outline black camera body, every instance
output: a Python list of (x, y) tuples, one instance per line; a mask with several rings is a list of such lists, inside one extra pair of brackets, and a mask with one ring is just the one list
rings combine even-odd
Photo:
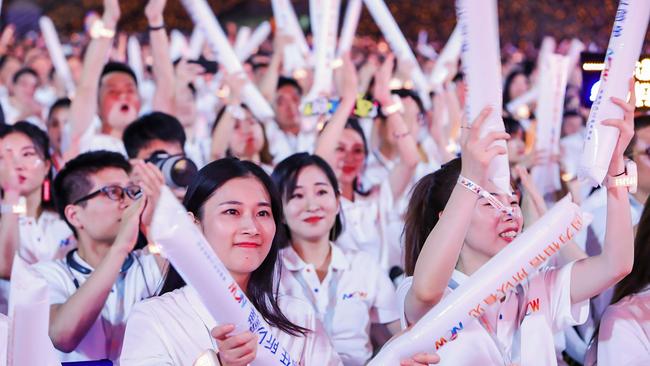
[(163, 151), (155, 151), (146, 161), (151, 163), (160, 169), (164, 177), (166, 185), (172, 188), (185, 188), (192, 182), (198, 171), (196, 164), (191, 160), (182, 154), (175, 155), (171, 155)]

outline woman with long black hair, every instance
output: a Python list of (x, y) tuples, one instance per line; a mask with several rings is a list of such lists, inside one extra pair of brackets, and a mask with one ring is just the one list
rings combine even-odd
[[(282, 205), (275, 187), (266, 173), (255, 163), (228, 158), (210, 163), (200, 170), (196, 179), (189, 187), (183, 203), (205, 236), (208, 242), (255, 307), (270, 325), (274, 336), (287, 349), (293, 360), (301, 360), (301, 365), (336, 365), (340, 362), (311, 307), (303, 301), (289, 296), (277, 296), (276, 264), (279, 249), (285, 238), (281, 231)], [(207, 349), (218, 350), (218, 357), (222, 365), (246, 365), (255, 358), (258, 340), (251, 332), (232, 334), (235, 326), (227, 324), (217, 324), (207, 311), (194, 290), (187, 285), (172, 267), (166, 277), (160, 297), (149, 299), (138, 305), (131, 314), (127, 326), (121, 360), (121, 365), (190, 365)]]

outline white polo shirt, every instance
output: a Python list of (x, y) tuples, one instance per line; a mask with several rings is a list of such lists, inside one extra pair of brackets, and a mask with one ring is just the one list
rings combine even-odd
[(282, 131), (276, 121), (271, 121), (263, 126), (269, 146), (269, 151), (273, 158), (274, 165), (276, 165), (287, 157), (296, 153), (303, 152), (313, 153), (316, 144), (317, 134), (315, 131), (301, 131), (296, 135)]
[[(155, 295), (161, 282), (161, 273), (153, 255), (145, 255), (138, 251), (133, 251), (133, 264), (124, 273), (120, 274), (108, 297), (99, 317), (95, 321), (76, 349), (70, 353), (60, 352), (61, 361), (65, 362), (107, 359), (117, 362), (121, 350), (126, 320), (134, 305), (142, 300)], [(48, 283), (51, 304), (62, 304), (77, 291), (73, 279), (77, 279), (80, 287), (92, 274), (85, 275), (69, 266), (66, 259), (61, 259), (54, 261), (37, 263), (33, 267)], [(92, 267), (80, 258), (76, 251), (72, 256), (79, 265), (92, 270)]]
[[(522, 285), (524, 291), (522, 299), (527, 303), (520, 305), (516, 292), (510, 292), (503, 303), (488, 308), (487, 316), (496, 321), (496, 337), (501, 346), (496, 344), (492, 337), (481, 324), (478, 319), (471, 318), (457, 334), (456, 340), (448, 341), (436, 351), (441, 357), (440, 365), (503, 365), (505, 358), (513, 354), (520, 353), (519, 365), (552, 366), (557, 365), (554, 344), (554, 334), (567, 327), (582, 323), (586, 320), (589, 310), (589, 301), (571, 304), (570, 286), (573, 262), (559, 269), (547, 267)], [(412, 277), (408, 277), (399, 286), (397, 290), (402, 326), (406, 325), (404, 306), (406, 295), (412, 284)], [(461, 284), (470, 277), (455, 270), (450, 281)], [(517, 338), (517, 313), (520, 309), (525, 310)], [(445, 296), (452, 292), (452, 288), (446, 288)], [(521, 348), (515, 349), (518, 338)], [(432, 340), (432, 350), (436, 349)]]
[[(128, 320), (120, 362), (121, 366), (151, 366), (192, 365), (203, 352), (210, 349), (217, 351), (217, 343), (209, 333), (217, 324), (201, 301), (198, 294), (189, 286), (140, 302), (133, 310)], [(284, 347), (293, 360), (299, 360), (301, 366), (328, 366), (341, 365), (341, 361), (333, 349), (312, 308), (302, 300), (287, 296), (279, 296), (278, 305), (288, 319), (296, 325), (312, 330), (304, 337), (292, 336), (272, 327), (271, 332)], [(264, 342), (264, 336), (258, 342)]]
[[(24, 216), (19, 218), (19, 238), (20, 242), (17, 254), (28, 264), (33, 264), (42, 261), (48, 261), (63, 258), (68, 251), (76, 247), (76, 241), (71, 230), (64, 221), (60, 219), (59, 215), (50, 211), (45, 211), (36, 219)], [(0, 280), (0, 313), (5, 314), (8, 309), (8, 301), (10, 293), (10, 282), (7, 280)]]
[(321, 283), (318, 277), (314, 265), (305, 263), (291, 246), (280, 250), (280, 257), (283, 265), (279, 289), (280, 293), (300, 298), (311, 304), (345, 365), (364, 365), (372, 355), (372, 347), (369, 335), (371, 323), (385, 324), (398, 320), (399, 316), (394, 287), (387, 275), (369, 255), (353, 250), (339, 248), (335, 245), (331, 245), (331, 260), (327, 274)]
[(369, 254), (378, 265), (387, 272), (393, 265), (401, 265), (402, 252), (399, 241), (390, 240), (389, 231), (389, 224), (394, 206), (394, 201), (389, 181), (385, 180), (382, 184), (374, 187), (366, 197), (355, 192), (355, 200), (351, 201), (341, 196), (340, 200), (343, 219), (343, 231), (335, 243), (342, 248), (353, 249)]
[(650, 287), (634, 295), (628, 296), (607, 308), (601, 319), (597, 345), (597, 361), (599, 366), (622, 365), (629, 365), (633, 366), (650, 365)]
[(50, 211), (44, 211), (37, 219), (24, 216), (19, 218), (19, 233), (20, 241), (19, 256), (29, 264), (33, 264), (42, 261), (49, 261), (63, 258), (67, 252), (76, 247), (76, 241), (72, 232), (68, 225), (60, 217), (57, 213)]

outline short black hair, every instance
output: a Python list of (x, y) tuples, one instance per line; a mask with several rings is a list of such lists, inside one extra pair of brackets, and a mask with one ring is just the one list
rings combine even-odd
[(402, 89), (399, 89), (391, 90), (391, 94), (399, 96), (401, 98), (410, 98), (417, 104), (419, 111), (419, 112), (424, 114), (426, 111), (424, 107), (423, 103), (421, 99), (416, 91), (412, 89), (400, 88)]
[(28, 74), (33, 75), (38, 81), (38, 75), (34, 69), (29, 67), (24, 67), (20, 69), (12, 76), (12, 84), (16, 84), (19, 78), (24, 75)]
[(104, 77), (110, 73), (117, 72), (122, 72), (128, 74), (134, 81), (137, 86), (138, 81), (135, 73), (128, 64), (119, 62), (111, 61), (106, 63), (103, 68), (99, 80), (100, 86)]
[[(131, 166), (124, 156), (118, 153), (104, 150), (99, 150), (81, 154), (66, 163), (62, 170), (57, 174), (53, 185), (55, 202), (56, 208), (60, 216), (68, 225), (76, 236), (77, 234), (75, 228), (70, 224), (65, 216), (65, 207), (88, 194), (93, 186), (90, 176), (108, 168), (114, 168), (121, 169), (128, 173), (131, 171)], [(85, 201), (79, 204), (84, 205)]]
[(62, 108), (70, 108), (71, 104), (71, 99), (67, 97), (63, 97), (56, 100), (52, 105), (49, 110), (48, 115), (48, 121), (52, 116), (52, 115), (57, 109)]
[(521, 131), (525, 134), (525, 131), (523, 127), (519, 121), (511, 117), (504, 116), (503, 119), (505, 130), (505, 132), (511, 135), (513, 135)]
[(303, 92), (302, 88), (299, 84), (296, 79), (289, 77), (280, 76), (277, 86), (276, 90), (278, 90), (285, 86), (289, 86), (293, 87), (297, 90), (298, 94), (302, 96)]
[(124, 144), (129, 158), (135, 158), (142, 149), (155, 140), (161, 140), (167, 142), (176, 142), (183, 148), (186, 141), (186, 136), (183, 128), (178, 119), (171, 115), (161, 112), (153, 112), (142, 116), (137, 119), (124, 130), (122, 138)]

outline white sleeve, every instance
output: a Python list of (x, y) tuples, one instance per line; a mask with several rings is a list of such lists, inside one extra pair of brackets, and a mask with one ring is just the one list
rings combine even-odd
[(408, 327), (408, 323), (406, 319), (405, 310), (405, 303), (406, 297), (412, 285), (413, 279), (414, 277), (410, 276), (403, 279), (399, 285), (396, 291), (396, 296), (398, 303), (398, 308), (400, 320), (400, 324), (402, 329), (406, 329)]
[(305, 326), (309, 331), (306, 335), (305, 345), (303, 351), (302, 360), (305, 362), (300, 365), (307, 366), (337, 366), (342, 364), (338, 354), (334, 349), (327, 334), (324, 329), (321, 323), (317, 318), (314, 312), (310, 310)]
[(567, 327), (581, 324), (585, 322), (589, 314), (589, 299), (573, 304), (571, 301), (571, 275), (573, 266), (575, 262), (572, 262), (559, 269), (554, 268), (546, 271), (542, 274), (547, 285), (547, 291), (549, 291), (551, 308), (552, 325), (554, 333), (561, 332)]
[(65, 270), (58, 261), (51, 261), (47, 262), (41, 262), (31, 266), (32, 269), (42, 276), (48, 285), (50, 304), (64, 304), (68, 299), (76, 290), (72, 277), (66, 274)]
[(605, 312), (602, 318), (598, 338), (598, 366), (623, 365), (650, 365), (650, 346), (646, 335), (638, 322), (638, 315), (618, 306), (610, 306)]
[(160, 326), (160, 322), (154, 318), (153, 313), (147, 311), (149, 307), (145, 305), (147, 303), (142, 303), (136, 305), (129, 315), (126, 326), (122, 349), (120, 357), (120, 365), (125, 366), (173, 366), (174, 364), (165, 345), (165, 338), (164, 331)]

